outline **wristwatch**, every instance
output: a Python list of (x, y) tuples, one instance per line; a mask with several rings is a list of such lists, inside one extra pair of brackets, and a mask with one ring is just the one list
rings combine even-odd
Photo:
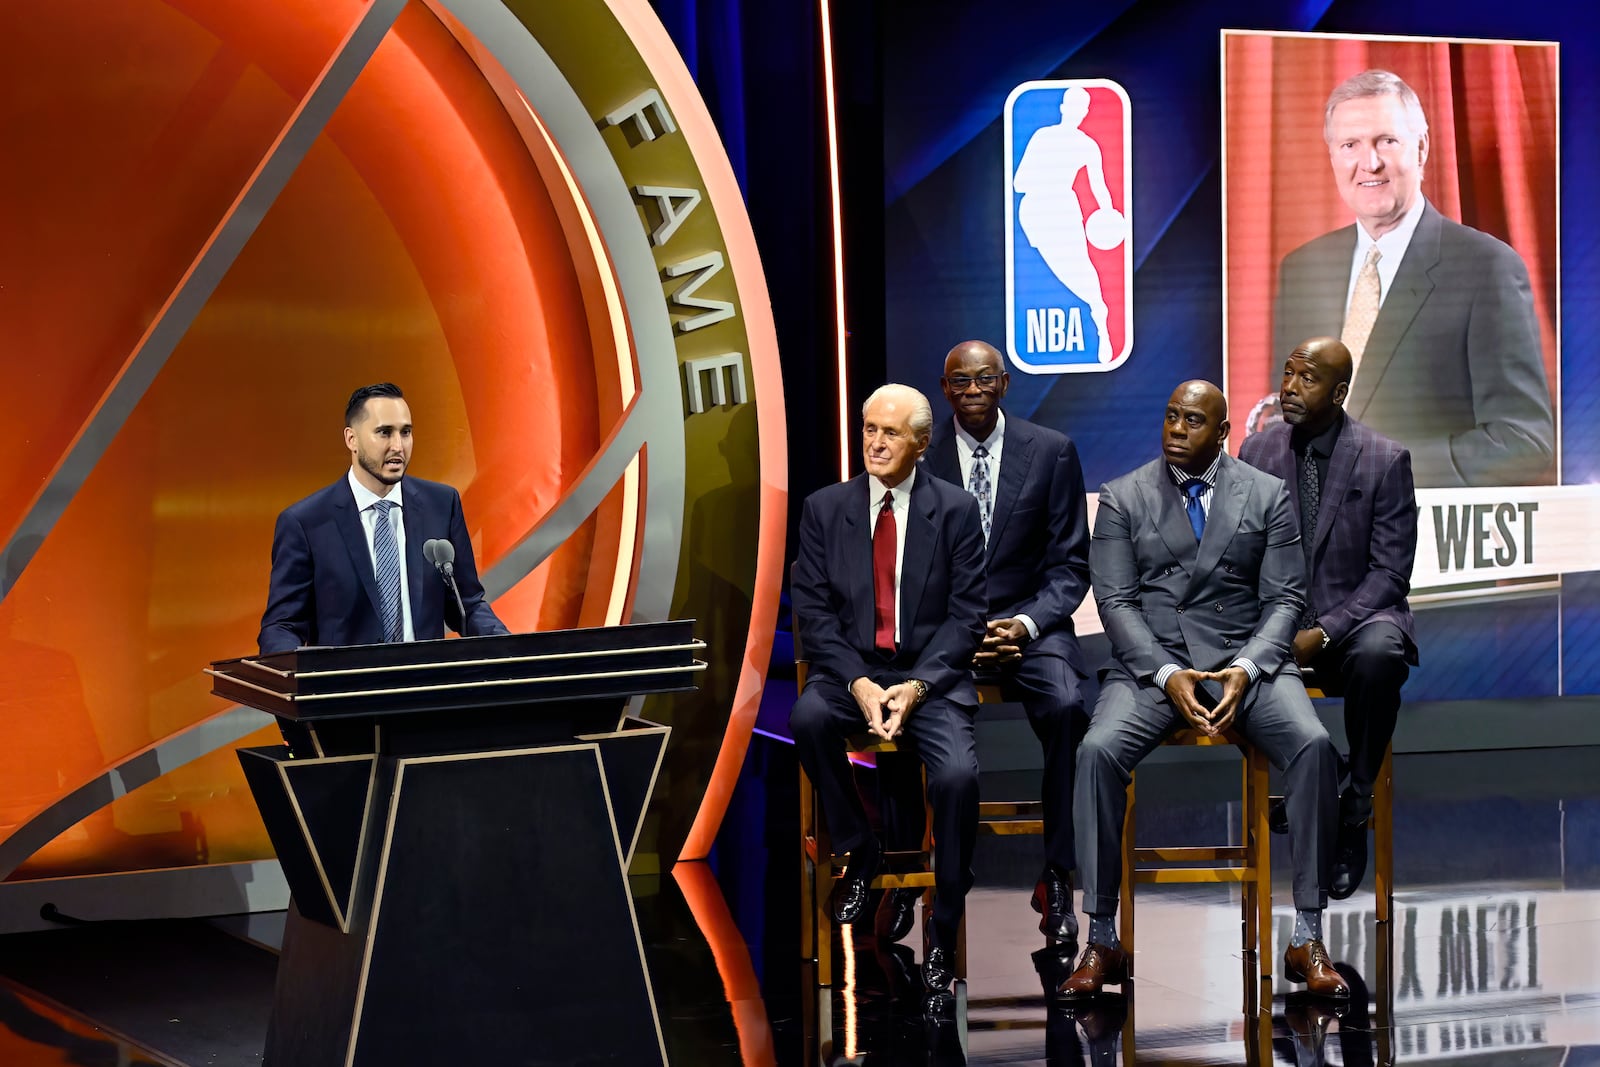
[(918, 679), (909, 679), (908, 683), (912, 685), (916, 691), (916, 703), (919, 705), (925, 701), (927, 697), (929, 689), (926, 683)]
[(1331, 637), (1327, 631), (1318, 622), (1318, 627), (1322, 632), (1321, 645), (1320, 647), (1325, 650), (1331, 645)]

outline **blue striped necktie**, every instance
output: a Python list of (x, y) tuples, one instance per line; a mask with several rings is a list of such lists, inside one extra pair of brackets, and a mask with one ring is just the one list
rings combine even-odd
[(375, 512), (373, 543), (376, 581), (379, 593), (380, 614), (386, 642), (397, 642), (403, 640), (403, 621), (400, 560), (397, 541), (389, 513), (399, 505), (389, 500), (380, 500), (371, 506)]

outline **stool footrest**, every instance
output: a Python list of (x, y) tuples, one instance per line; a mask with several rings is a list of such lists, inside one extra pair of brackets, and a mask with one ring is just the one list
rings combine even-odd
[(981, 819), (1003, 816), (1043, 816), (1043, 803), (1039, 801), (989, 801), (979, 803), (979, 814)]
[(1208, 847), (1186, 846), (1163, 847), (1141, 846), (1133, 850), (1135, 862), (1140, 860), (1159, 861), (1171, 863), (1199, 863), (1222, 862), (1245, 863), (1250, 859), (1248, 849), (1243, 846), (1220, 846)]
[(1030, 819), (980, 820), (979, 832), (997, 836), (1042, 835), (1043, 831), (1042, 820)]
[(1251, 868), (1236, 867), (1208, 868), (1197, 867), (1191, 868), (1139, 869), (1132, 872), (1133, 880), (1140, 884), (1231, 884), (1251, 882), (1255, 879), (1256, 872)]

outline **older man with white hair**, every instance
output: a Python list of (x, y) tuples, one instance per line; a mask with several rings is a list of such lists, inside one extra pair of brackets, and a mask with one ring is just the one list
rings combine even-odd
[(985, 633), (984, 543), (977, 500), (961, 488), (918, 472), (916, 463), (928, 446), (933, 416), (926, 397), (905, 385), (885, 385), (863, 405), (864, 474), (814, 493), (804, 502), (791, 589), (795, 626), (809, 659), (811, 673), (789, 717), (799, 759), (816, 786), (837, 847), (851, 859), (831, 898), (832, 916), (840, 924), (855, 923), (863, 913), (883, 854), (853, 787), (845, 749), (846, 737), (868, 731), (886, 739), (906, 735), (923, 761), (934, 821), (936, 894), (922, 974), (930, 992), (944, 991), (952, 981), (957, 932), (969, 886), (978, 819), (978, 772), (974, 728), (978, 697), (967, 668)]

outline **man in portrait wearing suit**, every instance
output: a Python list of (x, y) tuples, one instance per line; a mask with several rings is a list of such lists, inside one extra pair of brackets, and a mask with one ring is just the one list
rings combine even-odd
[(842, 925), (861, 918), (883, 855), (853, 786), (845, 745), (847, 737), (867, 731), (886, 739), (906, 734), (923, 762), (934, 820), (936, 893), (922, 975), (930, 992), (942, 992), (953, 979), (954, 949), (968, 888), (978, 820), (978, 770), (973, 722), (978, 700), (968, 667), (984, 633), (986, 606), (982, 535), (977, 500), (955, 486), (919, 472), (917, 461), (927, 447), (933, 417), (925, 396), (905, 385), (886, 385), (874, 392), (863, 408), (864, 474), (809, 495), (804, 503), (791, 588), (795, 628), (810, 662), (810, 674), (789, 718), (798, 757), (816, 787), (837, 848), (851, 858), (830, 899), (831, 916)]
[(1287, 352), (1306, 337), (1336, 335), (1351, 351), (1354, 373), (1345, 409), (1368, 426), (1409, 448), (1417, 484), (1426, 487), (1539, 484), (1553, 481), (1554, 421), (1527, 267), (1512, 248), (1491, 236), (1443, 217), (1420, 192), (1429, 146), (1427, 122), (1416, 93), (1393, 73), (1373, 70), (1352, 77), (1333, 90), (1325, 109), (1324, 134), (1337, 187), (1357, 223), (1315, 239), (1284, 257), (1275, 305), (1274, 352)]
[(998, 681), (1004, 699), (1020, 702), (1043, 749), (1044, 864), (1030, 903), (1041, 916), (1039, 930), (1053, 940), (1076, 943), (1078, 931), (1069, 878), (1075, 866), (1071, 805), (1077, 744), (1087, 727), (1083, 688), (1087, 675), (1071, 619), (1088, 591), (1088, 535), (1083, 474), (1074, 443), (1062, 433), (1002, 412), (1001, 404), (1010, 383), (999, 351), (983, 341), (966, 341), (947, 353), (941, 385), (954, 417), (937, 423), (921, 468), (972, 493), (978, 501), (985, 534), (988, 611), (985, 639), (973, 662), (981, 677)]
[(1365, 826), (1371, 813), (1373, 787), (1395, 727), (1403, 685), (1417, 658), (1412, 616), (1406, 598), (1416, 550), (1417, 508), (1408, 451), (1343, 412), (1351, 374), (1350, 352), (1341, 341), (1328, 337), (1305, 340), (1287, 358), (1279, 394), (1283, 420), (1246, 439), (1240, 459), (1285, 481), (1300, 531), (1309, 591), (1292, 647), (1297, 664), (1338, 680), (1344, 694), (1344, 720), (1349, 747), (1348, 780), (1340, 796), (1340, 828), (1330, 893), (1336, 900), (1350, 896), (1361, 882), (1367, 859)]
[(1131, 771), (1168, 733), (1185, 724), (1213, 737), (1233, 726), (1264, 753), (1285, 779), (1296, 921), (1285, 959), (1285, 973), (1317, 995), (1348, 996), (1349, 987), (1330, 962), (1320, 934), (1337, 818), (1335, 751), (1308, 698), (1290, 652), (1303, 601), (1304, 577), (1297, 530), (1284, 483), (1221, 452), (1229, 430), (1225, 399), (1213, 384), (1192, 380), (1177, 387), (1165, 408), (1162, 457), (1102, 486), (1090, 551), (1092, 585), (1112, 653), (1079, 758), (1074, 803), (1079, 865), (1090, 928), (1080, 964), (1058, 989), (1067, 998), (1096, 995), (1104, 984), (1126, 981), (1129, 961), (1113, 926), (1121, 878), (1122, 830)]
[[(330, 646), (444, 638), (445, 625), (464, 635), (506, 634), (507, 630), (486, 601), (478, 576), (458, 492), (449, 486), (405, 476), (413, 448), (411, 414), (399, 387), (383, 382), (356, 390), (347, 402), (344, 439), (351, 461), (345, 477), (280, 512), (274, 532), (269, 592), (258, 641), (262, 655), (310, 645)], [(455, 595), (423, 555), (425, 541), (446, 539), (454, 549), (454, 573), (465, 615), (457, 607)], [(286, 739), (298, 750), (306, 738), (284, 722)]]

